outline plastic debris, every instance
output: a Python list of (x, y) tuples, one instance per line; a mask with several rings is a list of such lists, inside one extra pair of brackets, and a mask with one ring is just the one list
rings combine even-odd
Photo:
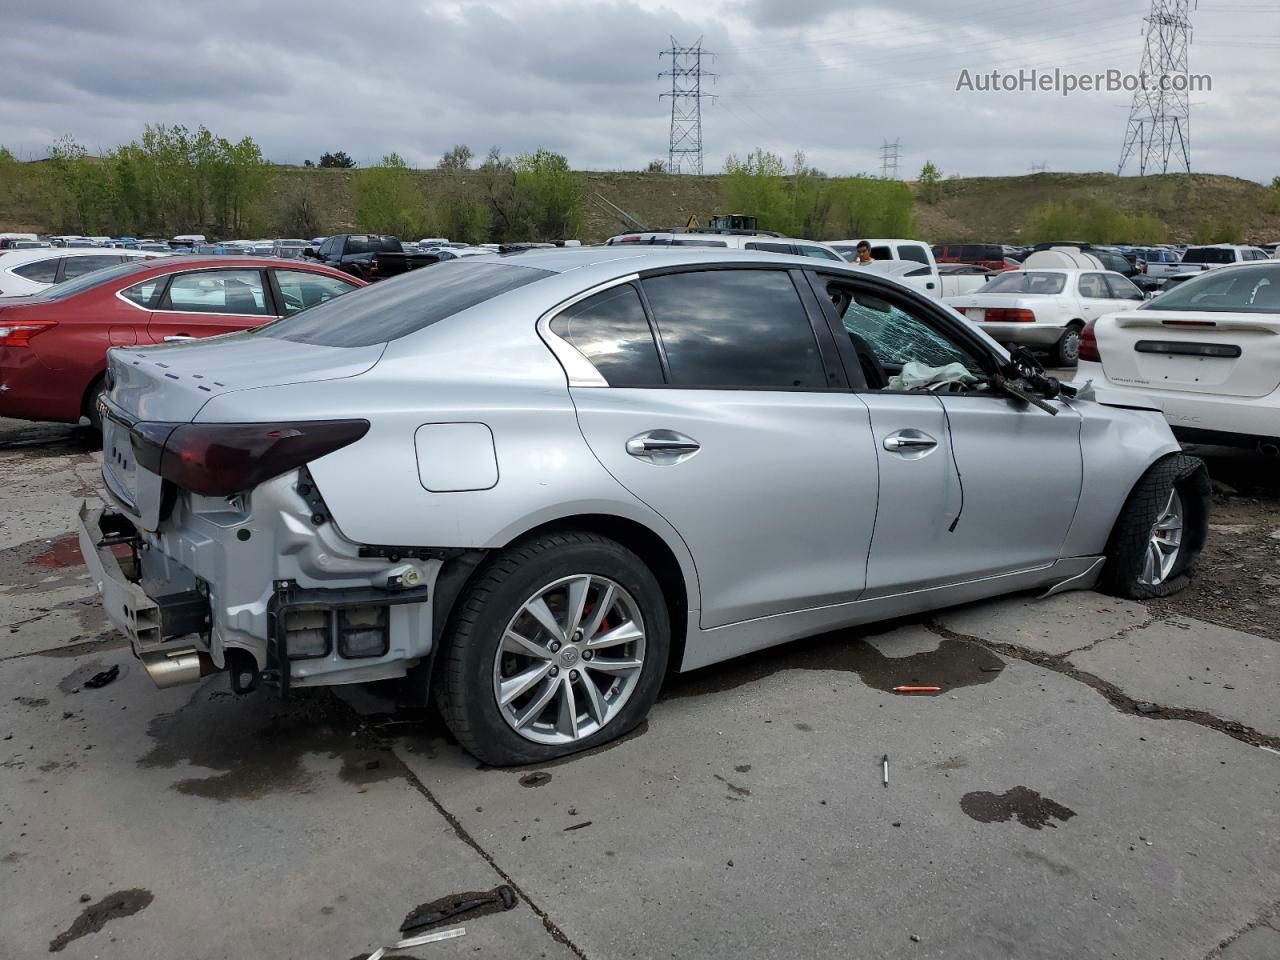
[(935, 693), (941, 691), (941, 687), (930, 685), (901, 685), (893, 687), (893, 692), (902, 693)]
[(85, 681), (83, 686), (92, 689), (96, 689), (104, 687), (117, 679), (120, 671), (120, 667), (117, 663), (108, 669), (94, 675)]
[(466, 931), (464, 927), (459, 927), (429, 933), (404, 939), (394, 945), (394, 949), (403, 949), (464, 936)]

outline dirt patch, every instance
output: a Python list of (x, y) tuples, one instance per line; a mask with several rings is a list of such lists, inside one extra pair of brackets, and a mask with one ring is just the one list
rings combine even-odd
[(150, 891), (143, 889), (132, 889), (112, 893), (86, 908), (68, 929), (50, 941), (49, 952), (59, 952), (72, 942), (82, 937), (99, 931), (111, 920), (127, 917), (140, 912), (152, 903), (153, 897)]
[(1219, 493), (1215, 495), (1210, 517), (1211, 529), (1194, 578), (1187, 588), (1172, 597), (1148, 602), (1154, 614), (1176, 613), (1280, 641), (1280, 461), (1222, 453), (1216, 455), (1197, 449), (1208, 465)]
[(1064, 822), (1077, 815), (1074, 811), (1024, 786), (1016, 786), (1001, 794), (979, 791), (967, 793), (962, 798), (960, 804), (962, 809), (969, 817), (982, 823), (1007, 822), (1013, 819), (1031, 829), (1039, 830), (1045, 827), (1057, 828), (1050, 820), (1055, 819)]

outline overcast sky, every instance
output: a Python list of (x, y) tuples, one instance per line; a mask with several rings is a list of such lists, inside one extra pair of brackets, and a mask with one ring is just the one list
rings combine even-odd
[[(39, 157), (56, 137), (70, 133), (96, 154), (139, 135), (145, 122), (203, 125), (230, 139), (251, 135), (273, 162), (300, 163), (327, 150), (345, 150), (363, 165), (394, 149), (413, 165), (430, 166), (455, 142), (514, 153), (542, 146), (564, 153), (576, 169), (626, 170), (666, 156), (669, 118), (658, 53), (671, 38), (715, 52), (703, 89), (718, 96), (704, 105), (705, 170), (719, 172), (727, 154), (762, 146), (789, 157), (798, 149), (829, 174), (879, 173), (881, 141), (901, 139), (903, 178), (914, 178), (925, 160), (964, 176), (1024, 173), (1041, 162), (1051, 170), (1115, 172), (1131, 97), (1125, 93), (981, 93), (955, 90), (960, 73), (1037, 67), (1086, 73), (1139, 67), (1146, 0), (843, 1), (839, 0), (703, 0), (698, 3), (490, 0), (486, 2), (307, 0), (297, 2), (134, 0), (124, 3), (4, 0), (0, 44), (0, 141), (23, 159)], [(1212, 74), (1213, 91), (1192, 95), (1193, 169), (1268, 181), (1280, 172), (1280, 114), (1276, 101), (1276, 64), (1280, 57), (1280, 3), (1275, 0), (1201, 0), (1193, 16), (1192, 71)]]

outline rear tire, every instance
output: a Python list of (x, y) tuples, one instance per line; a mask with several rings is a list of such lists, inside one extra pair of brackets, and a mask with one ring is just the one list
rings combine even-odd
[(1210, 493), (1208, 474), (1202, 462), (1188, 455), (1173, 454), (1152, 465), (1134, 487), (1119, 514), (1107, 548), (1106, 561), (1100, 583), (1101, 589), (1114, 595), (1136, 600), (1145, 600), (1172, 595), (1189, 585), (1205, 539)]
[(1082, 328), (1072, 324), (1064, 332), (1058, 341), (1050, 350), (1050, 357), (1052, 365), (1056, 367), (1075, 367), (1078, 363)]
[[(458, 601), (445, 632), (432, 691), (444, 720), (463, 748), (487, 764), (502, 766), (543, 762), (603, 744), (629, 732), (649, 713), (665, 674), (670, 644), (670, 628), (666, 604), (656, 577), (636, 555), (618, 543), (589, 532), (544, 534), (512, 545), (483, 566)], [(554, 618), (560, 632), (554, 633), (529, 610), (530, 604)], [(500, 702), (525, 677), (534, 677), (521, 694)], [(629, 624), (640, 637), (623, 643), (616, 639)], [(571, 612), (576, 594), (581, 614), (575, 618)], [(639, 661), (639, 667), (619, 668)]]

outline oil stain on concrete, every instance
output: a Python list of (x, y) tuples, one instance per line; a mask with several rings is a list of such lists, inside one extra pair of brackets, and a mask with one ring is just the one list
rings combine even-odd
[(154, 895), (148, 890), (137, 888), (112, 893), (85, 908), (69, 928), (56, 936), (49, 944), (49, 952), (60, 952), (70, 943), (84, 936), (100, 931), (108, 922), (136, 914), (152, 903)]
[(887, 692), (904, 685), (938, 685), (946, 692), (959, 688), (989, 683), (998, 677), (1005, 663), (1001, 658), (980, 645), (952, 638), (943, 638), (937, 649), (904, 657), (886, 657), (862, 639), (862, 634), (847, 629), (795, 642), (670, 679), (661, 699), (672, 699), (729, 691), (786, 670), (829, 670), (855, 673), (868, 687)]
[(1001, 794), (982, 791), (966, 793), (960, 801), (961, 808), (969, 817), (982, 823), (1007, 822), (1013, 819), (1030, 829), (1039, 830), (1047, 827), (1056, 828), (1057, 824), (1049, 822), (1054, 819), (1064, 822), (1076, 816), (1074, 811), (1020, 784)]
[(358, 786), (401, 776), (399, 763), (329, 690), (297, 691), (285, 702), (264, 691), (242, 698), (220, 688), (222, 681), (215, 676), (201, 685), (184, 706), (172, 713), (159, 715), (150, 722), (148, 732), (156, 744), (137, 764), (145, 768), (172, 768), (183, 764), (218, 772), (177, 781), (171, 787), (181, 793), (221, 801), (244, 800), (275, 792), (294, 792), (307, 789), (315, 775), (304, 767), (303, 758), (310, 753), (341, 760), (340, 779)]

